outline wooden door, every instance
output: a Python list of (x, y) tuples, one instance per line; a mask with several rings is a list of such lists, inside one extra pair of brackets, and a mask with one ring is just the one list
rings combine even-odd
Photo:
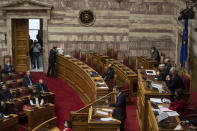
[(15, 19), (11, 22), (13, 23), (12, 28), (13, 26), (13, 63), (16, 71), (19, 72), (23, 72), (29, 70), (29, 38), (28, 20), (29, 19)]

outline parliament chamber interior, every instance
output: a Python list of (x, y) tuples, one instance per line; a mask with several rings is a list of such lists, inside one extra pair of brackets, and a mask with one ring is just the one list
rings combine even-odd
[(171, 131), (176, 130), (180, 131), (197, 130), (197, 31), (197, 18), (195, 14), (197, 7), (197, 0), (0, 0), (0, 131)]

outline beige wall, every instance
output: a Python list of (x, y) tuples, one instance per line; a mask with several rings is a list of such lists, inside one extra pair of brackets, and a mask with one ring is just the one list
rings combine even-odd
[[(38, 0), (41, 2), (45, 2), (53, 5), (53, 9), (51, 14), (51, 18), (46, 25), (47, 25), (44, 35), (47, 35), (48, 39), (45, 49), (44, 55), (45, 59), (45, 63), (47, 63), (48, 50), (54, 45), (64, 48), (66, 54), (70, 54), (73, 55), (75, 49), (89, 50), (93, 50), (101, 52), (106, 52), (106, 47), (112, 47), (119, 50), (119, 59), (125, 54), (133, 56), (145, 55), (149, 55), (149, 51), (150, 47), (154, 46), (159, 49), (159, 51), (164, 53), (174, 61), (174, 62), (179, 63), (179, 58), (181, 42), (181, 38), (183, 26), (183, 22), (177, 20), (180, 11), (185, 8), (184, 0), (123, 0), (120, 4), (114, 0)], [(6, 35), (7, 30), (7, 26), (6, 22), (3, 18), (3, 14), (0, 10), (0, 60), (4, 55), (9, 54), (9, 50), (11, 47), (7, 46), (6, 39), (11, 36)], [(83, 9), (91, 9), (94, 13), (96, 17), (96, 20), (93, 26), (89, 27), (85, 27), (79, 24), (78, 17), (78, 12)], [(197, 24), (193, 19), (190, 23), (190, 47), (189, 51), (192, 57), (192, 59), (187, 64), (188, 68), (194, 58), (195, 60), (197, 56), (197, 37), (195, 37), (197, 33), (194, 30)], [(11, 2), (16, 0), (1, 0), (1, 5)], [(195, 68), (194, 65), (191, 69)]]

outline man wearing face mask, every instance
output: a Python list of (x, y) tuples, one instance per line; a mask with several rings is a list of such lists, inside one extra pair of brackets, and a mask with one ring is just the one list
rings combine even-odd
[(3, 72), (7, 74), (12, 73), (14, 73), (14, 69), (10, 63), (10, 61), (6, 61), (8, 62), (4, 65), (4, 69)]
[(36, 88), (39, 94), (40, 92), (41, 94), (44, 93), (50, 92), (48, 88), (47, 89), (47, 85), (43, 82), (43, 79), (40, 79), (38, 84), (37, 84)]
[(34, 83), (30, 75), (30, 71), (26, 71), (26, 74), (24, 78), (23, 79), (23, 85), (26, 87), (32, 88), (34, 85)]
[(158, 62), (159, 64), (160, 61), (160, 56), (158, 50), (157, 51), (155, 47), (152, 47), (151, 50), (151, 59), (159, 61)]
[(113, 89), (113, 91), (116, 96), (116, 101), (115, 105), (114, 103), (110, 103), (109, 102), (108, 100), (104, 101), (108, 104), (109, 103), (109, 106), (114, 107), (115, 107), (115, 108), (112, 115), (113, 115), (113, 117), (121, 121), (120, 130), (120, 131), (124, 131), (124, 123), (126, 119), (126, 102), (125, 97), (121, 91), (121, 88), (118, 86), (114, 86)]
[(51, 75), (53, 77), (55, 77), (54, 74), (55, 67), (56, 61), (57, 47), (55, 46), (50, 50), (49, 55), (49, 60), (48, 58), (49, 63), (48, 67), (47, 76), (49, 76), (50, 74), (51, 71)]

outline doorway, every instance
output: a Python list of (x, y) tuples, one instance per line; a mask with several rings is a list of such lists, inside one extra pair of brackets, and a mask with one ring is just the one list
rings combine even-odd
[(43, 46), (42, 23), (42, 19), (12, 19), (12, 24), (13, 46), (12, 44), (13, 50), (12, 49), (13, 55), (13, 64), (16, 70), (17, 71), (21, 71), (23, 72), (29, 70), (33, 72), (43, 72), (43, 52), (42, 54)]
[(43, 39), (42, 30), (43, 24), (42, 19), (30, 19), (28, 20), (29, 24), (29, 43), (30, 65), (30, 71), (35, 72), (43, 72)]

